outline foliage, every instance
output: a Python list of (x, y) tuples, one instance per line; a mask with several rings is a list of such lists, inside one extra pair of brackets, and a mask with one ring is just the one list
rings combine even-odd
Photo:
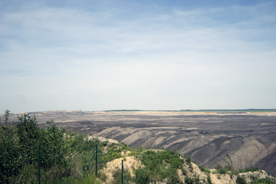
[(207, 177), (207, 182), (208, 184), (212, 184), (211, 178), (209, 173)]
[(103, 181), (106, 181), (106, 177), (107, 178), (105, 173), (99, 172), (99, 174), (98, 174), (100, 179)]
[(178, 176), (177, 175), (173, 175), (168, 179), (167, 184), (183, 184), (182, 180), (181, 182)]
[(100, 143), (98, 140), (86, 140), (83, 135), (77, 135), (58, 128), (53, 121), (47, 122), (49, 126), (45, 129), (38, 128), (35, 117), (31, 117), (30, 114), (24, 114), (17, 118), (19, 122), (13, 125), (4, 125), (0, 124), (0, 179), (1, 183), (28, 183), (37, 182), (38, 162), (38, 145), (40, 145), (40, 155), (41, 177), (41, 182), (59, 183), (63, 180), (69, 180), (69, 178), (79, 178), (82, 174), (88, 163), (91, 158), (92, 154), (95, 150), (95, 145)]
[(238, 176), (236, 180), (236, 183), (239, 184), (246, 184), (246, 182), (244, 178), (239, 176)]
[(107, 146), (108, 141), (105, 141), (100, 143), (100, 147), (104, 147)]
[(143, 152), (140, 157), (142, 164), (146, 167), (142, 168), (147, 172), (151, 179), (152, 180), (157, 180), (161, 181), (166, 178), (167, 178), (172, 181), (176, 181), (175, 176), (177, 176), (177, 169), (180, 169), (182, 164), (184, 163), (184, 160), (179, 157), (179, 155), (172, 151), (168, 150), (163, 150), (165, 151), (156, 151), (158, 152), (152, 151), (147, 151)]
[(187, 174), (187, 170), (182, 167), (181, 170), (183, 175), (186, 175)]
[[(112, 184), (121, 184), (122, 182), (122, 177), (121, 173), (122, 175), (122, 170), (120, 169), (118, 169), (113, 172), (113, 176), (114, 180), (113, 180)], [(132, 179), (129, 172), (126, 172), (127, 176), (128, 181), (129, 180), (133, 180)], [(125, 176), (124, 174), (123, 177), (123, 183), (127, 183)]]
[(195, 181), (191, 178), (187, 176), (185, 178), (185, 183), (188, 184), (193, 184), (194, 182)]
[(251, 184), (275, 184), (276, 182), (276, 181), (271, 179), (272, 178), (265, 177), (267, 178), (262, 179), (254, 178), (251, 182)]
[(199, 176), (198, 176), (194, 178), (194, 184), (199, 184), (200, 182)]
[(226, 154), (226, 158), (227, 157), (229, 161), (225, 160), (227, 159), (221, 159), (227, 164), (224, 168), (224, 169), (230, 171), (234, 171), (234, 168), (232, 160), (228, 154)]
[(18, 140), (18, 136), (16, 134), (16, 129), (12, 129), (14, 128), (10, 126), (5, 126), (1, 124), (0, 125), (0, 171), (1, 169), (0, 176), (0, 181), (2, 181), (7, 182), (11, 176), (16, 175), (22, 167), (22, 159), (20, 153), (20, 146), (17, 140)]
[(186, 161), (189, 165), (191, 162), (191, 156), (189, 154), (186, 159)]
[(210, 173), (210, 170), (208, 168), (198, 165), (199, 169), (202, 171), (207, 172), (205, 173)]
[(227, 172), (227, 170), (223, 168), (219, 163), (215, 168), (219, 174), (226, 174)]
[(9, 117), (10, 113), (9, 115), (10, 111), (7, 109), (6, 108), (4, 115), (4, 121), (6, 125), (7, 125)]
[(239, 173), (250, 172), (258, 171), (261, 169), (254, 167), (247, 167), (249, 168), (239, 169)]
[(193, 169), (191, 160), (191, 156), (189, 155), (187, 155), (186, 160), (186, 161), (189, 166), (191, 172), (193, 172)]
[(146, 184), (150, 183), (150, 178), (148, 174), (148, 172), (143, 169), (139, 168), (140, 169), (136, 169), (135, 171), (136, 179), (135, 177), (135, 182), (138, 184)]

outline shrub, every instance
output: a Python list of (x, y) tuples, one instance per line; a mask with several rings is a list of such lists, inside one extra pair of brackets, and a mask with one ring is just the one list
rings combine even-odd
[(10, 114), (9, 113), (11, 112), (7, 109), (6, 108), (4, 115), (4, 121), (6, 126), (8, 123), (9, 116)]
[(222, 169), (224, 168), (218, 170), (219, 175), (220, 174), (226, 174), (227, 173), (226, 169)]
[(200, 182), (199, 176), (198, 176), (194, 178), (194, 184), (199, 184)]
[[(59, 183), (63, 180), (70, 181), (64, 178), (77, 178), (83, 175), (83, 168), (86, 168), (92, 156), (95, 145), (99, 143), (97, 140), (84, 140), (84, 136), (75, 134), (68, 133), (64, 129), (60, 129), (55, 125), (54, 121), (47, 122), (49, 126), (45, 129), (38, 128), (35, 117), (31, 117), (30, 114), (24, 114), (20, 117), (18, 117), (19, 122), (14, 125), (0, 125), (0, 181), (4, 183), (37, 183), (38, 157), (38, 145), (40, 145), (40, 160), (41, 182), (46, 183)], [(97, 167), (100, 168), (101, 164)]]
[(180, 181), (178, 176), (177, 175), (173, 175), (168, 179), (167, 184), (182, 184), (184, 183)]
[(227, 172), (227, 170), (223, 168), (219, 163), (215, 168), (219, 174), (226, 174)]
[(260, 179), (254, 178), (251, 182), (251, 184), (275, 184), (276, 182), (275, 180), (271, 180), (273, 179), (266, 177), (268, 178)]
[[(121, 179), (122, 181), (121, 177), (122, 171), (121, 169), (117, 169), (117, 170), (113, 172), (113, 178), (114, 176), (113, 184), (121, 184), (122, 183)], [(128, 180), (131, 180), (130, 174), (127, 172), (126, 172)], [(125, 178), (125, 174), (123, 177), (123, 183), (127, 183)]]
[(129, 155), (130, 156), (132, 156), (136, 154), (136, 152), (135, 151), (131, 151)]
[(168, 150), (164, 150), (166, 151), (159, 151), (157, 152), (153, 151), (149, 151), (143, 152), (139, 158), (140, 158), (142, 163), (145, 167), (142, 169), (147, 170), (147, 171), (152, 178), (150, 179), (164, 180), (162, 179), (168, 178), (172, 178), (173, 175), (177, 175), (177, 169), (180, 169), (182, 164), (184, 163), (184, 160), (179, 157), (175, 152)]
[(189, 165), (191, 162), (191, 158), (189, 154), (186, 159), (186, 161)]
[(13, 175), (16, 175), (22, 167), (23, 163), (22, 159), (20, 157), (20, 146), (18, 143), (18, 138), (16, 134), (16, 130), (11, 126), (4, 126), (0, 123), (0, 171), (1, 169), (0, 176), (0, 181), (2, 181), (6, 184), (8, 182), (8, 178)]
[(106, 174), (101, 172), (98, 173), (100, 174), (98, 174), (100, 178), (102, 181), (106, 181)]
[(100, 147), (104, 147), (107, 146), (108, 141), (105, 141), (100, 143)]
[(202, 166), (198, 165), (198, 166), (200, 170), (205, 172), (210, 173), (210, 170)]
[(182, 174), (185, 175), (187, 174), (187, 170), (183, 168), (181, 168)]
[(232, 160), (228, 154), (226, 154), (226, 158), (227, 157), (229, 161), (225, 160), (227, 159), (221, 159), (227, 164), (224, 168), (229, 171), (234, 171), (234, 168)]
[(188, 184), (193, 184), (194, 180), (193, 182), (193, 179), (187, 176), (185, 178), (185, 183)]
[(208, 184), (212, 184), (210, 174), (208, 174), (207, 178), (207, 182)]
[(246, 184), (246, 183), (245, 179), (239, 176), (238, 175), (236, 182), (238, 184)]
[(239, 171), (240, 173), (245, 172), (251, 172), (258, 171), (261, 169), (254, 167), (247, 167), (249, 168), (239, 169)]
[(215, 167), (216, 170), (219, 170), (223, 168), (220, 164), (217, 164)]
[(135, 177), (135, 182), (138, 184), (146, 184), (150, 183), (150, 179), (149, 174), (146, 170), (140, 168), (138, 169), (135, 170), (136, 179)]

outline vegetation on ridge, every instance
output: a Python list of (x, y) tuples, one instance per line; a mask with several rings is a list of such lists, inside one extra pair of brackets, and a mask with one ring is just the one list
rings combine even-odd
[(72, 178), (79, 178), (82, 174), (88, 163), (92, 152), (95, 148), (95, 144), (99, 144), (99, 140), (90, 140), (84, 139), (84, 136), (68, 132), (66, 130), (58, 128), (53, 121), (47, 122), (49, 126), (45, 129), (38, 128), (35, 117), (31, 117), (28, 113), (18, 117), (18, 123), (11, 125), (6, 125), (0, 124), (0, 179), (1, 183), (31, 183), (37, 181), (38, 165), (38, 144), (40, 147), (41, 182), (60, 183), (65, 179)]

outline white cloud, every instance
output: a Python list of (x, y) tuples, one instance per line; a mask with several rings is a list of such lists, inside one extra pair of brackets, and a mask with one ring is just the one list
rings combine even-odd
[[(272, 97), (276, 87), (273, 81), (276, 77), (273, 70), (276, 66), (274, 59), (276, 52), (275, 44), (273, 40), (275, 29), (273, 25), (275, 21), (275, 13), (259, 12), (254, 16), (255, 11), (267, 8), (268, 5), (261, 4), (253, 6), (236, 6), (204, 9), (198, 8), (189, 10), (173, 9), (165, 11), (140, 12), (136, 14), (127, 10), (112, 8), (90, 11), (78, 8), (66, 7), (60, 8), (37, 5), (31, 8), (15, 12), (5, 12), (1, 14), (0, 29), (1, 50), (0, 55), (0, 85), (5, 87), (1, 92), (1, 107), (10, 105), (7, 99), (13, 99), (12, 103), (17, 111), (53, 110), (58, 109), (83, 109), (92, 110), (130, 108), (153, 109), (212, 108), (272, 108), (276, 101), (261, 98), (262, 93)], [(233, 17), (227, 18), (228, 14), (233, 11), (237, 14)], [(265, 105), (258, 106), (262, 100), (266, 100)], [(232, 101), (239, 98), (240, 103)], [(42, 105), (33, 106), (37, 102)], [(132, 16), (123, 17), (128, 14)]]

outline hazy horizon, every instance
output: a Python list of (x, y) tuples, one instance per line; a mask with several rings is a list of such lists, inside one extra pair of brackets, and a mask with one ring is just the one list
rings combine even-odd
[[(19, 112), (8, 112), (11, 114), (26, 113), (30, 113), (49, 112), (64, 112), (62, 111), (69, 112), (114, 112), (133, 112), (137, 111), (148, 112), (276, 112), (276, 109), (258, 109), (251, 108), (247, 109), (182, 109), (168, 110), (164, 109), (156, 110), (136, 109), (115, 109), (97, 110), (93, 111), (81, 109), (75, 110), (57, 110), (41, 111), (37, 111)], [(3, 111), (0, 115), (4, 115), (4, 113)]]
[(77, 1), (73, 0), (64, 2), (50, 0), (46, 1), (23, 0), (19, 1), (0, 1), (0, 114), (4, 113), (4, 109), (9, 109), (12, 113), (60, 110), (74, 110), (97, 111), (115, 109), (141, 109), (154, 110), (163, 109), (170, 110), (195, 109), (276, 109), (276, 36), (276, 2), (267, 0), (221, 1), (170, 1), (166, 0), (156, 1), (143, 0), (139, 1), (89, 1), (85, 0)]

